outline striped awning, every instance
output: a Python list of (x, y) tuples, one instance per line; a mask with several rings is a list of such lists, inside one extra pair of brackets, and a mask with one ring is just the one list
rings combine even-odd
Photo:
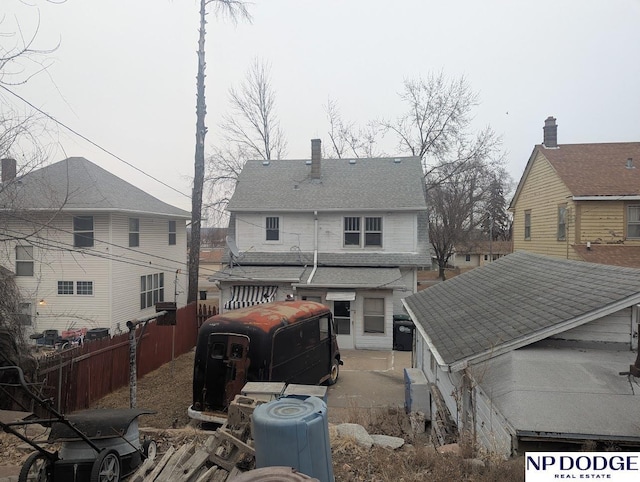
[(231, 286), (231, 298), (224, 305), (224, 309), (231, 310), (268, 302), (274, 301), (277, 288), (277, 286), (245, 285)]

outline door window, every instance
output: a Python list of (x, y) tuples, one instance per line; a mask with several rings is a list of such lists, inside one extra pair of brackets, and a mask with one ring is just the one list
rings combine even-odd
[(334, 319), (336, 326), (336, 335), (349, 335), (350, 333), (351, 322), (350, 317), (350, 301), (334, 301)]

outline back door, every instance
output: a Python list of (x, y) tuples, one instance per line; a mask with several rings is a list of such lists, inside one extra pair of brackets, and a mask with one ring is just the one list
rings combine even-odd
[(226, 410), (229, 405), (236, 395), (240, 393), (246, 381), (250, 361), (248, 357), (249, 337), (245, 335), (226, 333), (214, 333), (209, 336), (207, 353), (206, 374), (205, 373), (207, 392), (204, 397), (205, 407), (210, 410)]

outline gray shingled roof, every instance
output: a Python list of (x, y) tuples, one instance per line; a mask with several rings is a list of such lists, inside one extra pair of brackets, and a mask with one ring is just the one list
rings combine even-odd
[(402, 280), (400, 270), (396, 268), (341, 268), (337, 267), (329, 268), (322, 268), (317, 269), (310, 283), (309, 287), (346, 288), (380, 288), (384, 289), (407, 288)]
[(420, 159), (415, 157), (379, 158), (357, 159), (353, 164), (347, 159), (321, 159), (321, 178), (315, 181), (310, 178), (310, 167), (305, 160), (270, 160), (266, 166), (262, 161), (247, 161), (239, 177), (235, 192), (228, 206), (228, 211), (251, 211), (370, 210), (426, 210), (423, 175)]
[(434, 351), (439, 363), (454, 370), (462, 368), (468, 362), (474, 362), (513, 349), (521, 347), (640, 302), (640, 270), (613, 266), (566, 260), (517, 251), (484, 267), (478, 268), (405, 298), (403, 302)]
[(5, 187), (0, 194), (0, 209), (41, 210), (61, 209), (65, 211), (114, 211), (166, 216), (189, 219), (190, 213), (166, 203), (156, 198), (82, 157), (72, 157), (26, 174)]
[(312, 267), (280, 266), (234, 266), (225, 268), (209, 277), (210, 281), (244, 282), (249, 284), (253, 282), (290, 282), (300, 287), (307, 286), (311, 288), (374, 288), (393, 289), (406, 287), (402, 281), (400, 270), (396, 268), (318, 268), (315, 273), (310, 284), (305, 284), (312, 272)]
[(310, 269), (298, 266), (285, 267), (279, 266), (234, 266), (232, 267), (227, 267), (217, 272), (208, 278), (211, 281), (237, 281), (249, 283), (254, 282), (289, 282), (294, 283), (306, 280), (305, 271), (310, 272)]

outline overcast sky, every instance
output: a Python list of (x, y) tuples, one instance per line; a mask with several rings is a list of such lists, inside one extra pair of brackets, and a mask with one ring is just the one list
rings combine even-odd
[[(464, 75), (481, 100), (474, 117), (476, 130), (490, 125), (503, 139), (508, 171), (517, 182), (534, 145), (541, 142), (544, 119), (551, 114), (558, 119), (558, 143), (640, 141), (640, 0), (461, 0), (457, 1), (397, 0), (256, 0), (250, 7), (254, 22), (236, 25), (209, 14), (207, 42), (207, 147), (216, 141), (217, 124), (228, 109), (227, 90), (241, 81), (255, 57), (271, 63), (272, 84), (277, 94), (277, 112), (288, 141), (288, 158), (309, 158), (312, 137), (328, 142), (325, 106), (329, 97), (337, 101), (345, 119), (361, 122), (381, 117), (392, 118), (403, 110), (397, 95), (404, 79), (441, 71), (453, 79)], [(1, 0), (6, 15), (0, 26), (0, 34), (11, 32), (18, 21), (25, 37), (33, 35), (39, 15), (40, 27), (34, 46), (43, 50), (60, 45), (49, 57), (51, 62), (47, 70), (12, 90), (105, 149), (189, 196), (195, 145), (195, 85), (199, 3), (195, 0), (69, 0), (57, 5), (38, 0)], [(190, 211), (190, 200), (143, 175), (62, 128), (54, 133), (56, 143), (50, 157), (52, 163), (68, 156), (82, 156), (171, 204)], [(2, 102), (24, 110), (22, 102), (2, 92)], [(7, 36), (0, 38), (0, 45), (6, 45)]]

